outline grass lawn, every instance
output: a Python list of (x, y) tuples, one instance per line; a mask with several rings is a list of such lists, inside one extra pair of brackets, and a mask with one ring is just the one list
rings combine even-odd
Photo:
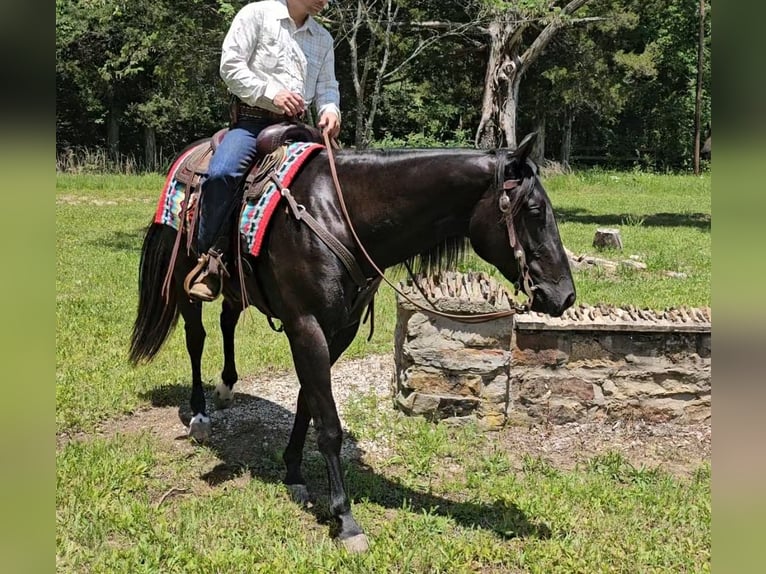
[[(578, 300), (585, 303), (607, 303), (659, 309), (669, 306), (709, 306), (711, 277), (711, 182), (709, 173), (701, 177), (630, 173), (615, 173), (594, 171), (552, 178), (545, 183), (556, 212), (564, 244), (575, 254), (587, 253), (614, 260), (628, 259), (632, 254), (648, 266), (646, 270), (623, 269), (614, 276), (594, 269), (579, 273), (575, 276)], [(623, 252), (608, 251), (603, 254), (594, 253), (592, 243), (595, 230), (600, 227), (619, 228), (623, 242)], [(667, 272), (681, 273), (686, 277), (669, 276)]]
[[(279, 452), (265, 453), (259, 472), (243, 467), (240, 478), (214, 487), (199, 478), (218, 462), (214, 449), (170, 449), (148, 431), (136, 434), (94, 434), (105, 422), (149, 406), (155, 389), (189, 386), (190, 376), (182, 329), (177, 329), (157, 359), (149, 366), (129, 367), (126, 356), (137, 296), (136, 274), (144, 227), (150, 222), (163, 178), (159, 176), (57, 176), (57, 375), (57, 570), (65, 572), (692, 572), (709, 570), (710, 534), (710, 473), (708, 465), (682, 478), (654, 468), (634, 467), (618, 455), (606, 453), (565, 471), (533, 457), (520, 462), (492, 449), (490, 438), (469, 427), (455, 429), (402, 418), (372, 397), (360, 397), (347, 421), (352, 436), (373, 432), (388, 438), (394, 453), (387, 459), (347, 465), (347, 475), (356, 515), (373, 542), (365, 556), (345, 556), (329, 540), (323, 502), (310, 512), (297, 508), (279, 484), (282, 470)], [(597, 254), (615, 261), (635, 254), (648, 268), (607, 274), (592, 270), (575, 273), (578, 301), (657, 308), (711, 304), (710, 176), (671, 176), (635, 173), (586, 172), (546, 179), (565, 245), (576, 254), (595, 254), (591, 243), (596, 227), (620, 227), (625, 251)], [(274, 372), (292, 368), (285, 336), (273, 332), (258, 312), (247, 312), (237, 331), (237, 358), (240, 375)], [(384, 285), (376, 303), (376, 332), (370, 344), (360, 335), (344, 357), (392, 352), (396, 300)], [(216, 305), (209, 305), (205, 317), (208, 341), (203, 359), (203, 377), (211, 382), (217, 376), (222, 357)], [(321, 493), (325, 488), (324, 464), (311, 443), (307, 449), (307, 479)], [(466, 266), (486, 270), (477, 260)]]

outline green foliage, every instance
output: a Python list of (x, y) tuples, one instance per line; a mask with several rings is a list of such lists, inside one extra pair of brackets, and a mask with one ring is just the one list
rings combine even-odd
[[(470, 147), (472, 143), (470, 134), (465, 130), (458, 130), (457, 132), (450, 134), (449, 139), (440, 139), (436, 134), (416, 133), (408, 133), (402, 138), (394, 138), (390, 132), (386, 133), (383, 138), (375, 142), (372, 147), (377, 148), (439, 148), (450, 147), (463, 148)], [(443, 138), (446, 134), (442, 133)]]
[[(166, 158), (195, 139), (209, 135), (227, 121), (225, 89), (218, 76), (219, 45), (235, 12), (247, 2), (215, 0), (170, 1), (56, 0), (57, 151), (111, 149), (110, 157), (116, 164), (119, 155), (135, 158), (139, 165), (154, 169), (145, 156), (148, 152)], [(689, 168), (692, 156), (698, 3), (682, 0), (590, 0), (563, 28), (522, 81), (518, 112), (519, 131), (524, 133), (546, 121), (546, 156), (555, 159), (572, 120), (572, 155), (594, 157), (601, 163), (625, 167), (629, 161), (661, 170)], [(540, 27), (561, 16), (562, 3), (537, 0), (393, 1), (395, 25), (390, 26), (385, 3), (364, 0), (361, 4), (371, 15), (356, 28), (361, 57), (370, 59), (371, 68), (363, 79), (363, 101), (356, 101), (350, 58), (348, 21), (356, 13), (357, 3), (333, 2), (322, 15), (323, 22), (336, 36), (336, 65), (344, 113), (342, 140), (356, 142), (361, 126), (362, 143), (379, 146), (389, 142), (407, 145), (470, 145), (478, 128), (488, 54), (486, 28), (494, 18), (519, 19), (530, 24), (522, 40), (531, 42)], [(711, 6), (708, 2), (703, 123), (710, 123), (710, 36)], [(374, 118), (368, 118), (384, 44), (390, 49)], [(446, 28), (423, 26), (423, 22), (441, 22)], [(149, 148), (154, 137), (157, 150)]]
[[(567, 27), (534, 67), (522, 86), (521, 102), (532, 100), (532, 111), (522, 114), (521, 123), (530, 129), (543, 118), (547, 120), (547, 158), (560, 158), (559, 143), (572, 120), (572, 150), (574, 164), (580, 161), (624, 168), (632, 163), (661, 170), (689, 168), (693, 155), (694, 104), (697, 58), (698, 3), (682, 0), (647, 2), (616, 0), (593, 0), (577, 15), (597, 20)], [(708, 43), (705, 54), (702, 125), (710, 122), (710, 47)], [(707, 10), (708, 38), (710, 14)]]
[[(694, 119), (694, 106), (697, 58), (698, 3), (681, 0), (627, 2), (625, 8), (638, 16), (637, 25), (613, 44), (614, 60), (623, 76), (618, 79), (624, 97), (620, 114), (614, 116), (607, 125), (588, 114), (584, 117), (578, 137), (588, 138), (590, 145), (607, 149), (616, 158), (638, 157), (644, 166), (662, 169), (689, 169), (693, 157)], [(709, 5), (705, 13), (708, 30), (708, 43), (705, 48), (702, 124), (710, 123), (710, 57), (709, 32), (711, 12)]]
[[(206, 0), (193, 0), (181, 4), (167, 0), (139, 0), (127, 3), (114, 1), (93, 2), (89, 0), (56, 0), (57, 25), (56, 44), (57, 78), (57, 147), (59, 151), (73, 147), (105, 147), (109, 144), (117, 145), (121, 154), (142, 157), (145, 129), (151, 129), (159, 137), (159, 147), (169, 150), (177, 149), (220, 126), (224, 118), (225, 98), (221, 83), (217, 82), (217, 51), (223, 36), (223, 14), (229, 14), (228, 3), (221, 3), (219, 10), (212, 9)], [(109, 136), (107, 126), (111, 122), (116, 132)]]

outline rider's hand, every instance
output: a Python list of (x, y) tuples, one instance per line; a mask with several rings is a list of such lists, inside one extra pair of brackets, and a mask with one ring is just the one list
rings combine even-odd
[(293, 117), (297, 117), (303, 114), (305, 106), (304, 100), (300, 94), (286, 90), (281, 90), (273, 97), (273, 103), (283, 111), (287, 115)]
[(337, 139), (340, 131), (340, 122), (338, 116), (332, 112), (324, 112), (322, 115), (317, 125), (323, 132), (327, 132), (331, 140)]

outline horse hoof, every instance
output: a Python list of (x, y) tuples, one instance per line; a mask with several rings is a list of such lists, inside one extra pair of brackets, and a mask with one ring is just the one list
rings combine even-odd
[(365, 534), (362, 533), (337, 541), (348, 553), (363, 553), (368, 551), (369, 547), (369, 543)]
[(290, 485), (286, 485), (293, 501), (306, 508), (310, 508), (313, 504), (310, 497), (309, 492), (305, 484), (291, 484)]
[(212, 433), (212, 428), (210, 418), (202, 414), (196, 414), (190, 422), (188, 434), (190, 438), (199, 443), (204, 443), (208, 441)]
[(213, 394), (213, 399), (215, 407), (220, 410), (228, 408), (231, 404), (233, 397), (233, 390), (221, 381), (215, 388)]

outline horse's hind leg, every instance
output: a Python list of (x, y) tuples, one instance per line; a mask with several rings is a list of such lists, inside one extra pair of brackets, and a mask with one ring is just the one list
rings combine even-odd
[(202, 303), (190, 301), (184, 293), (179, 299), (179, 307), (184, 320), (187, 351), (190, 358), (192, 373), (192, 392), (190, 402), (192, 416), (189, 426), (189, 435), (199, 442), (206, 442), (211, 436), (211, 424), (206, 412), (206, 404), (201, 375), (201, 360), (206, 334), (202, 321)]
[(238, 374), (236, 370), (234, 340), (236, 327), (241, 313), (241, 307), (230, 302), (224, 298), (220, 319), (220, 324), (223, 340), (224, 364), (221, 376), (221, 382), (216, 386), (213, 396), (217, 408), (222, 409), (227, 408), (230, 404), (233, 397), (233, 387), (238, 379)]

